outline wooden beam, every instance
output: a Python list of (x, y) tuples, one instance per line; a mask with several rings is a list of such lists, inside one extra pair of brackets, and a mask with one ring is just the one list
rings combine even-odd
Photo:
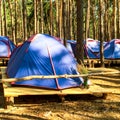
[(0, 108), (2, 108), (7, 109), (6, 100), (4, 94), (4, 90), (3, 85), (4, 84), (0, 83)]

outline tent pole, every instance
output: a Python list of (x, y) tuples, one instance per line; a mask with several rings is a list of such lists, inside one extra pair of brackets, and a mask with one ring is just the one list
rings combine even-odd
[[(51, 65), (53, 70), (54, 75), (56, 75), (56, 73), (52, 59), (49, 48), (48, 47), (47, 45), (48, 54), (50, 58)], [(55, 77), (56, 84), (58, 89), (60, 89), (60, 87), (58, 83), (58, 79), (56, 78)]]

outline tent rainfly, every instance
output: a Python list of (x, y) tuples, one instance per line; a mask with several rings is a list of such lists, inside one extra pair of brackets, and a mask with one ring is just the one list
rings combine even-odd
[(9, 58), (12, 52), (16, 46), (14, 44), (8, 37), (4, 36), (0, 36), (0, 57), (4, 58), (5, 57)]
[(120, 59), (120, 39), (114, 39), (110, 41), (109, 41), (104, 49), (104, 57), (107, 59)]
[[(19, 78), (28, 76), (33, 75), (55, 75), (74, 74), (72, 75), (78, 74), (76, 67), (76, 63), (77, 64), (75, 60), (68, 50), (59, 42), (53, 37), (49, 35), (45, 34), (37, 34), (32, 36), (14, 51), (8, 63), (7, 73), (10, 78)], [(23, 81), (16, 82), (13, 84), (18, 85), (23, 85), (32, 86), (50, 89), (63, 89), (73, 87), (77, 87), (81, 85), (82, 83), (82, 78), (78, 77), (80, 78), (63, 78), (51, 79), (53, 78), (47, 79), (35, 79)]]

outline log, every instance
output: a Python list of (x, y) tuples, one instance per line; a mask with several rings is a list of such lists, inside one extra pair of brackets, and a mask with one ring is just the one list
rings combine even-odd
[(11, 82), (15, 82), (23, 80), (27, 80), (38, 79), (48, 79), (49, 80), (51, 78), (75, 78), (79, 77), (92, 76), (102, 75), (111, 74), (120, 74), (120, 72), (100, 72), (102, 73), (98, 73), (84, 74), (70, 75), (66, 74), (62, 75), (49, 75), (45, 76), (41, 75), (33, 75), (20, 78), (4, 78), (0, 80), (0, 83)]

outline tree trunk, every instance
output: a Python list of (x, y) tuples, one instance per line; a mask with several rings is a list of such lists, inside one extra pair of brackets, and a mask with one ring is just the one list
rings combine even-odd
[(7, 24), (6, 19), (7, 21), (6, 16), (6, 2), (7, 1), (3, 0), (3, 9), (4, 17), (3, 21), (4, 25), (4, 36), (7, 36)]
[(40, 19), (39, 21), (40, 13), (40, 2), (41, 1), (37, 0), (37, 33), (40, 33), (40, 26), (41, 28), (40, 23)]
[(104, 24), (105, 22), (104, 27), (104, 34), (105, 32), (104, 38), (105, 36), (104, 41), (108, 41), (109, 39), (109, 31), (108, 26), (109, 22), (108, 15), (108, 2), (109, 1), (105, 0), (105, 20)]
[(44, 22), (43, 9), (43, 2), (44, 1), (40, 0), (41, 13), (41, 33), (45, 32), (44, 31)]
[(113, 14), (114, 18), (113, 16), (114, 22), (114, 38), (117, 38), (117, 25), (116, 27), (117, 23), (117, 14), (116, 16), (117, 10), (117, 1), (115, 0), (113, 2), (113, 11), (114, 13)]
[(103, 48), (104, 34), (103, 25), (104, 27), (103, 23), (104, 13), (104, 7), (103, 9), (104, 4), (102, 0), (99, 0), (100, 10), (99, 9), (100, 15), (100, 55), (101, 67), (104, 67), (104, 57)]
[(76, 40), (77, 38), (77, 34), (76, 36), (77, 30), (77, 25), (76, 27), (77, 20), (76, 22), (77, 17), (76, 12), (77, 11), (76, 8), (77, 10), (76, 6), (76, 2), (77, 1), (73, 0), (73, 13), (72, 18), (73, 16), (73, 22), (72, 27), (73, 25), (73, 31), (72, 29), (73, 33), (73, 39)]
[(11, 35), (12, 41), (14, 39), (13, 28), (13, 19), (12, 10), (12, 6), (10, 0), (8, 0), (8, 4), (10, 9), (10, 17), (11, 29)]
[(0, 35), (2, 35), (2, 1), (0, 0)]
[(50, 0), (50, 34), (53, 35), (53, 12), (52, 7), (53, 9), (52, 0)]
[(63, 7), (63, 0), (61, 0), (60, 3), (60, 9), (59, 14), (60, 12), (59, 22), (60, 26), (59, 24), (60, 37), (61, 38), (63, 38), (63, 25), (62, 22), (63, 24), (62, 20), (63, 22), (62, 18), (63, 20), (62, 15), (63, 9), (62, 11)]
[(66, 46), (66, 17), (65, 8), (65, 4), (64, 0), (62, 0), (62, 20), (63, 26), (62, 24), (63, 28), (63, 38), (64, 46)]
[(69, 40), (71, 39), (70, 34), (70, 0), (67, 0), (66, 5), (66, 39)]
[(34, 0), (34, 34), (38, 33), (37, 32), (37, 5), (36, 0)]
[(91, 38), (96, 39), (96, 27), (95, 14), (95, 6), (93, 2), (92, 4), (92, 9), (91, 10), (92, 16), (91, 20), (92, 18), (92, 29), (93, 37)]
[(27, 18), (26, 5), (26, 0), (22, 0), (22, 8), (23, 20), (22, 18), (23, 22), (22, 20), (23, 26), (22, 24), (23, 28), (23, 36), (24, 42), (27, 38)]
[(84, 60), (84, 48), (83, 33), (83, 0), (78, 1), (80, 0), (76, 0), (77, 10), (77, 39), (76, 54), (77, 61), (80, 65), (82, 61), (83, 64)]
[(68, 1), (70, 2), (69, 11), (70, 13), (69, 14), (70, 24), (69, 22), (70, 32), (70, 39), (73, 39), (73, 34), (72, 30), (73, 28), (72, 24), (73, 20), (74, 19), (72, 15), (73, 15), (73, 1), (71, 0)]
[[(108, 28), (108, 32), (107, 30), (108, 34), (108, 40), (106, 41), (110, 41), (112, 38), (111, 25), (112, 21), (111, 23), (111, 16), (108, 11), (108, 22), (107, 20)], [(106, 0), (106, 2), (109, 10), (110, 6), (110, 1)]]
[(14, 33), (13, 32), (14, 36), (13, 34), (14, 38), (14, 42), (16, 45), (17, 33), (17, 1), (15, 1), (15, 15), (14, 19), (15, 17), (14, 22), (15, 20)]
[(118, 38), (120, 38), (120, 0), (118, 2)]
[(59, 24), (59, 7), (58, 0), (56, 0), (56, 34), (55, 35), (60, 37), (60, 33)]
[(90, 16), (90, 0), (88, 0), (87, 5), (87, 10), (86, 15), (87, 13), (86, 18), (86, 29), (85, 32), (86, 30), (85, 37), (86, 41), (89, 36), (89, 28)]

